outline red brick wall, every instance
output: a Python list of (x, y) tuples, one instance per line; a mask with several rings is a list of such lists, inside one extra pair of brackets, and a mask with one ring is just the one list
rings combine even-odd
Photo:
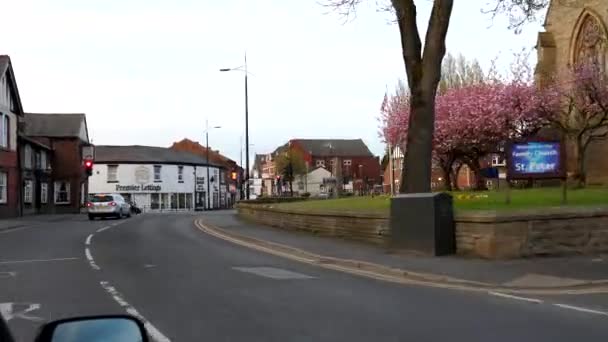
[[(62, 205), (60, 204), (55, 206), (55, 212), (61, 213), (66, 212), (78, 212), (80, 208), (80, 186), (83, 181), (85, 182), (89, 181), (85, 174), (82, 162), (82, 143), (79, 139), (73, 138), (67, 138), (63, 139), (52, 139), (53, 154), (52, 161), (52, 177), (54, 181), (65, 180), (70, 180), (70, 204)], [(54, 197), (54, 190), (49, 189), (49, 196)], [(85, 183), (85, 191), (89, 185)]]
[(20, 190), (20, 181), (17, 158), (17, 152), (0, 150), (0, 170), (7, 172), (7, 181), (8, 185), (7, 192), (7, 203), (0, 204), (0, 218), (19, 216)]

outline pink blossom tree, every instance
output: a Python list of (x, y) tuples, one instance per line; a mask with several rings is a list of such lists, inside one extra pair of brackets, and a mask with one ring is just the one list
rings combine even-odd
[(570, 143), (575, 160), (572, 178), (577, 186), (581, 187), (586, 185), (585, 158), (590, 142), (608, 137), (608, 76), (604, 73), (599, 65), (591, 64), (582, 64), (573, 67), (563, 75), (559, 75), (554, 82), (543, 90), (542, 104), (545, 111), (554, 114), (549, 117), (550, 124), (561, 132), (563, 138)]

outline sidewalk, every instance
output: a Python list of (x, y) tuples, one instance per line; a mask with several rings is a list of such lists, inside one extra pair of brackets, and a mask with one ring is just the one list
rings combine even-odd
[(46, 223), (51, 222), (70, 221), (85, 220), (87, 216), (80, 214), (44, 214), (40, 215), (31, 215), (13, 218), (5, 219), (0, 219), (0, 232), (5, 230), (9, 230), (28, 226), (32, 226)]
[(497, 261), (467, 258), (457, 256), (439, 257), (430, 257), (401, 253), (390, 252), (381, 247), (341, 239), (320, 237), (303, 232), (288, 231), (241, 221), (234, 211), (207, 214), (202, 217), (203, 221), (216, 226), (232, 233), (293, 247), (312, 253), (330, 257), (363, 261), (414, 272), (444, 276), (477, 282), (510, 287), (568, 287), (582, 285), (601, 280), (608, 280), (608, 254), (579, 256), (535, 258)]

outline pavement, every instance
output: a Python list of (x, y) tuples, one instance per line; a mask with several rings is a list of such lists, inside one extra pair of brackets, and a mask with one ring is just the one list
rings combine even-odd
[(7, 219), (0, 219), (0, 232), (2, 231), (26, 227), (43, 224), (46, 224), (50, 222), (60, 222), (74, 220), (83, 220), (86, 216), (83, 214), (48, 214), (43, 215), (30, 215), (19, 217)]
[(583, 296), (545, 296), (535, 302), (505, 295), (390, 283), (294, 261), (234, 244), (202, 232), (192, 223), (197, 219), (217, 222), (231, 218), (231, 212), (186, 213), (145, 214), (122, 220), (89, 221), (84, 218), (55, 221), (0, 232), (0, 310), (19, 341), (32, 341), (37, 328), (46, 321), (76, 315), (131, 313), (143, 319), (153, 341), (436, 341), (440, 340), (473, 341), (605, 341), (608, 331), (608, 298), (602, 294)]
[(377, 246), (348, 240), (315, 236), (307, 232), (289, 231), (243, 221), (238, 218), (235, 211), (227, 211), (206, 217), (203, 221), (227, 232), (291, 247), (330, 258), (360, 261), (398, 269), (402, 271), (437, 277), (447, 277), (490, 286), (518, 288), (574, 288), (590, 284), (608, 284), (608, 254), (560, 257), (546, 257), (506, 260), (488, 260), (455, 256), (432, 257), (404, 252), (398, 252)]

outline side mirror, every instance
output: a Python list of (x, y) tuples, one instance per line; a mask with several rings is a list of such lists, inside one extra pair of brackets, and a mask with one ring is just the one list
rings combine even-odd
[(35, 340), (37, 342), (88, 342), (101, 341), (126, 342), (148, 342), (148, 338), (143, 323), (134, 317), (126, 315), (110, 315), (103, 316), (76, 317), (54, 321), (43, 325), (38, 335)]

